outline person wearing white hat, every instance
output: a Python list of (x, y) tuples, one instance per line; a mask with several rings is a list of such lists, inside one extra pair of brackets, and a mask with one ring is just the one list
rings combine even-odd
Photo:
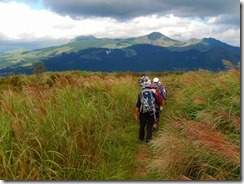
[(154, 122), (153, 128), (154, 130), (158, 130), (159, 120), (160, 116), (160, 112), (163, 108), (163, 100), (166, 100), (166, 95), (165, 91), (166, 92), (161, 83), (159, 79), (160, 78), (155, 77), (153, 80), (152, 88), (154, 88), (154, 92), (157, 94), (160, 104), (160, 106), (156, 108), (156, 112), (155, 114), (156, 118)]

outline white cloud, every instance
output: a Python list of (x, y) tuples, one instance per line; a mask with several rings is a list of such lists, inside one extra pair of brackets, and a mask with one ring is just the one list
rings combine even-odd
[(137, 17), (126, 21), (121, 21), (107, 17), (94, 17), (74, 19), (68, 16), (62, 16), (50, 11), (33, 9), (26, 4), (13, 2), (5, 3), (0, 2), (0, 31), (1, 39), (10, 40), (29, 41), (61, 39), (71, 39), (80, 35), (93, 35), (97, 37), (125, 38), (144, 35), (154, 31), (158, 31), (171, 38), (183, 41), (193, 38), (213, 37), (227, 43), (239, 46), (240, 44), (240, 29), (238, 28), (230, 27), (222, 22), (222, 23), (217, 26), (214, 24), (224, 17), (213, 17), (207, 20), (201, 19), (180, 18), (173, 15), (163, 15), (165, 16), (154, 15)]
[(30, 8), (29, 6), (22, 3), (11, 2), (9, 3), (0, 3), (0, 33), (4, 34), (8, 39), (20, 40), (24, 40), (28, 39), (30, 40), (34, 39), (38, 39), (46, 37), (56, 38), (60, 38), (64, 36), (63, 32), (64, 27), (68, 27), (71, 28), (75, 26), (72, 19), (68, 17), (63, 17), (49, 11), (43, 10), (35, 10)]

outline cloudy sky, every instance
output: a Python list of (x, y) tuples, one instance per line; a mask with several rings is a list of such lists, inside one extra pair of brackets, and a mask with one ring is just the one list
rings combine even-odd
[(77, 36), (84, 35), (93, 35), (99, 38), (126, 38), (140, 36), (148, 34), (152, 32), (157, 31), (173, 39), (184, 41), (194, 38), (212, 37), (235, 46), (240, 46), (240, 0), (14, 0), (0, 0), (0, 52), (12, 49), (23, 47), (30, 49), (35, 49), (39, 47), (45, 47), (65, 43), (69, 40)]

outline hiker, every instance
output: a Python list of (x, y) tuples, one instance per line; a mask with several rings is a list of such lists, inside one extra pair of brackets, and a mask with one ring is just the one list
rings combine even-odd
[(143, 83), (149, 81), (150, 81), (149, 77), (145, 75), (141, 76), (138, 80), (138, 85), (142, 87)]
[[(155, 111), (156, 109), (155, 115), (156, 119), (155, 120), (154, 119), (153, 130), (157, 131), (155, 130), (158, 130), (158, 125), (160, 116), (160, 112), (162, 109), (163, 102), (163, 98), (160, 90), (159, 87), (158, 83), (154, 82), (154, 83), (150, 85), (153, 92), (157, 95), (159, 102), (160, 105), (155, 104)], [(155, 81), (155, 78), (152, 80)]]
[[(142, 90), (138, 95), (134, 114), (134, 118), (137, 122), (138, 118), (140, 123), (139, 134), (139, 140), (142, 141), (144, 140), (145, 136), (145, 126), (146, 128), (146, 143), (150, 143), (149, 142), (152, 138), (152, 132), (154, 120), (156, 119), (155, 114), (155, 107), (154, 103), (158, 105), (159, 106), (160, 105), (156, 94), (150, 89), (150, 85), (151, 83), (149, 78), (146, 83), (145, 81), (142, 85)], [(139, 118), (138, 116), (139, 113)]]
[(167, 99), (167, 90), (166, 89), (159, 79), (160, 78), (155, 77), (153, 80), (153, 84), (158, 85), (158, 89), (160, 90), (163, 100), (166, 101)]

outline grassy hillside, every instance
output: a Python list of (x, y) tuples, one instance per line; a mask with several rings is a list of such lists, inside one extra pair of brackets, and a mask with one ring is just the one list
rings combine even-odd
[[(150, 78), (158, 76), (168, 89), (168, 100), (162, 112), (160, 130), (154, 133), (153, 142), (148, 144), (138, 142), (138, 134), (139, 124), (133, 120), (133, 114), (136, 98), (140, 88), (137, 83), (140, 74), (124, 73), (95, 73), (83, 72), (47, 73), (29, 76), (24, 75), (0, 78), (0, 89), (1, 93), (0, 102), (0, 139), (1, 143), (0, 152), (0, 180), (176, 180), (187, 179), (202, 180), (206, 179), (229, 180), (240, 180), (240, 71), (232, 70), (228, 72), (212, 73), (205, 71), (182, 73), (148, 73)], [(142, 160), (138, 153), (142, 153), (147, 150), (146, 160)], [(145, 170), (149, 171), (145, 174), (141, 173)]]
[[(28, 68), (36, 63), (43, 62), (52, 68), (47, 71), (68, 71), (64, 69), (68, 67), (70, 68), (67, 70), (105, 71), (103, 72), (118, 71), (130, 71), (135, 72), (142, 71), (146, 71), (149, 67), (138, 70), (133, 64), (137, 61), (136, 66), (145, 63), (148, 65), (152, 60), (155, 66), (151, 67), (149, 71), (157, 71), (157, 72), (183, 70), (187, 71), (202, 68), (213, 71), (223, 70), (223, 67), (221, 63), (223, 59), (231, 61), (235, 64), (240, 60), (240, 48), (229, 45), (213, 38), (194, 39), (184, 42), (172, 39), (158, 32), (153, 32), (147, 35), (131, 38), (123, 39), (101, 38), (97, 38), (93, 36), (79, 36), (62, 45), (33, 50), (20, 49), (3, 54), (0, 54), (0, 75), (3, 76), (10, 72), (28, 74)], [(116, 69), (113, 69), (114, 61), (121, 61), (121, 64), (116, 64)], [(103, 63), (108, 65), (104, 68), (99, 64)], [(59, 69), (62, 65), (67, 65), (66, 67)], [(123, 54), (119, 56), (115, 53), (118, 52)], [(93, 70), (93, 66), (97, 66), (97, 69)], [(112, 58), (112, 64), (108, 62)], [(144, 60), (145, 56), (150, 59)], [(102, 62), (96, 63), (97, 59)], [(137, 47), (141, 47), (139, 51)], [(156, 67), (161, 66), (160, 69)], [(208, 63), (214, 63), (213, 65)]]

